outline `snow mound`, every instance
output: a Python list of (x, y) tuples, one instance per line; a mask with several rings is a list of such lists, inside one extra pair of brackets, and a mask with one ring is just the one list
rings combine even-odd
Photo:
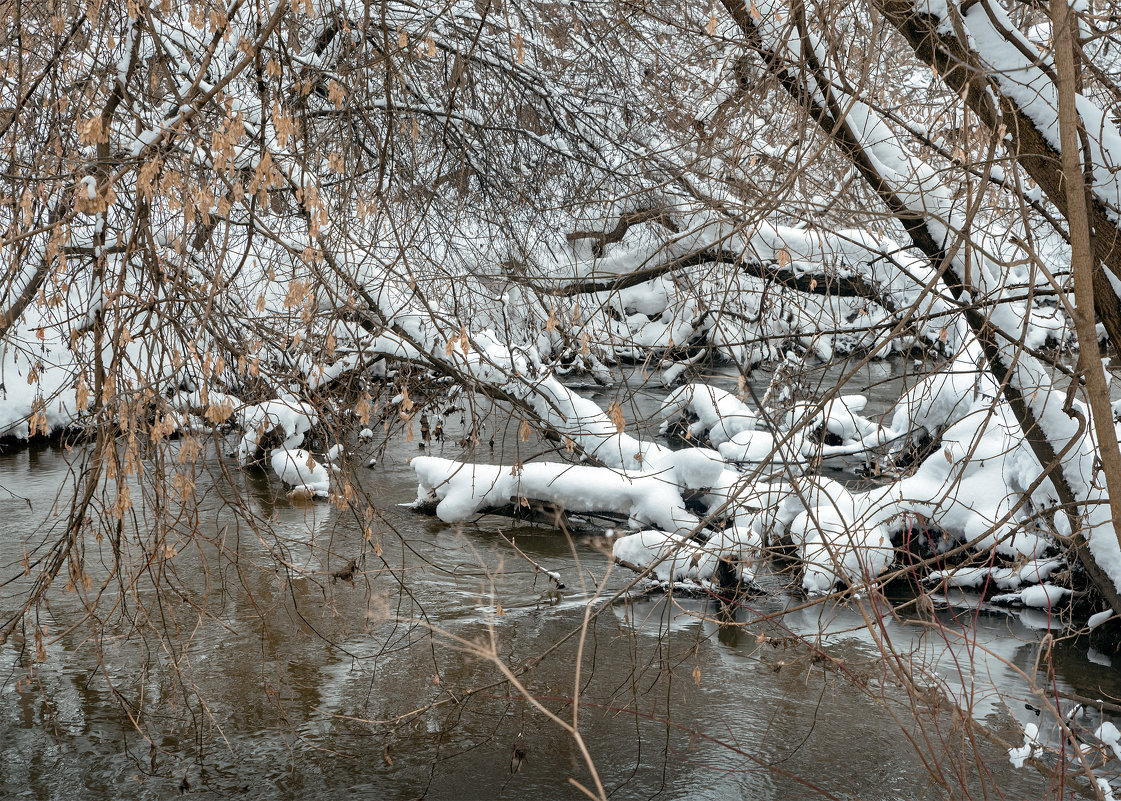
[(932, 571), (925, 581), (932, 583), (944, 582), (948, 586), (969, 589), (978, 589), (988, 586), (1003, 590), (1019, 590), (1023, 585), (1037, 584), (1042, 582), (1063, 565), (1062, 559), (1032, 559), (1020, 567), (964, 566), (951, 569)]
[(318, 417), (313, 407), (308, 403), (291, 398), (284, 398), (246, 406), (239, 411), (239, 425), (245, 432), (237, 448), (238, 465), (245, 466), (258, 456), (261, 438), (276, 430), (284, 436), (280, 449), (291, 449), (303, 444), (305, 433), (318, 422)]
[(710, 449), (698, 448), (691, 448), (672, 452), (673, 453), (663, 459), (672, 465), (674, 476), (678, 483), (689, 489), (710, 488), (718, 484), (725, 469), (724, 461), (719, 453)]
[(612, 549), (613, 557), (639, 568), (653, 568), (653, 574), (660, 582), (691, 581), (705, 581), (711, 579), (721, 559), (725, 559), (740, 581), (750, 580), (753, 576), (748, 563), (759, 543), (748, 533), (734, 529), (716, 534), (706, 542), (656, 530), (645, 530), (615, 539)]
[(994, 603), (1018, 604), (1029, 608), (1050, 609), (1057, 605), (1073, 591), (1047, 582), (1028, 587), (1018, 592), (999, 595), (992, 599)]
[(325, 498), (329, 495), (330, 484), (328, 470), (316, 461), (309, 452), (302, 449), (290, 449), (278, 448), (271, 452), (270, 463), (273, 470), (280, 479), (291, 488), (293, 494), (314, 497)]
[(777, 435), (769, 431), (745, 431), (738, 433), (728, 441), (722, 443), (718, 446), (720, 454), (729, 461), (755, 464), (778, 462), (798, 464), (804, 461), (802, 454), (805, 440), (798, 431)]
[(667, 416), (659, 431), (664, 434), (672, 421), (689, 412), (698, 419), (688, 427), (690, 436), (699, 438), (706, 434), (713, 447), (718, 447), (742, 432), (755, 430), (759, 420), (750, 408), (731, 393), (713, 386), (701, 383), (693, 383), (678, 388), (663, 401), (661, 412)]

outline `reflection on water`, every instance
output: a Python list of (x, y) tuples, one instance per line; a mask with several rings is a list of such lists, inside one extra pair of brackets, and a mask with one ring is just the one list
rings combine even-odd
[[(223, 471), (213, 451), (194, 478), (201, 509), (173, 556), (151, 562), (168, 591), (156, 598), (150, 581), (106, 589), (95, 620), (85, 619), (78, 592), (56, 592), (44, 617), (41, 661), (30, 629), (0, 648), (0, 796), (20, 798), (166, 798), (180, 791), (212, 798), (580, 798), (570, 779), (592, 781), (574, 741), (545, 719), (497, 669), (494, 659), (509, 665), (539, 703), (569, 721), (578, 702), (581, 732), (611, 798), (914, 798), (973, 795), (1041, 798), (1052, 791), (1047, 779), (1029, 770), (1014, 771), (1001, 747), (956, 725), (935, 692), (908, 691), (879, 656), (884, 650), (917, 677), (919, 690), (938, 686), (1007, 739), (1020, 737), (1011, 721), (1032, 722), (1030, 686), (1040, 654), (1039, 633), (1008, 615), (938, 611), (937, 624), (889, 620), (873, 637), (865, 620), (885, 613), (867, 603), (799, 605), (803, 600), (780, 591), (727, 608), (695, 598), (611, 600), (631, 579), (608, 566), (594, 544), (493, 520), (458, 529), (397, 508), (416, 494), (406, 452), (392, 451), (357, 479), (379, 508), (367, 540), (365, 518), (327, 504), (292, 505), (268, 475)], [(20, 574), (26, 550), (56, 534), (55, 495), (66, 494), (76, 453), (38, 446), (0, 458), (0, 485), (21, 496), (0, 498), (8, 533), (0, 542), (4, 578)], [(1039, 666), (1053, 670), (1056, 686), (1099, 698), (1121, 692), (1110, 658), (1062, 641), (1049, 649)], [(568, 587), (562, 592), (510, 547), (507, 537), (544, 569), (559, 571)], [(94, 583), (105, 574), (106, 543), (87, 542)], [(21, 583), (0, 587), (0, 610), (16, 609)], [(249, 498), (239, 515), (226, 511), (223, 498)], [(589, 601), (594, 612), (580, 637)]]

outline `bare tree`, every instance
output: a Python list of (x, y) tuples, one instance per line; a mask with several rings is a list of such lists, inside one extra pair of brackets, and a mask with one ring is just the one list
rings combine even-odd
[[(0, 41), (0, 225), (1, 436), (24, 439), (62, 434), (78, 454), (59, 521), (41, 529), (0, 577), (13, 590), (0, 635), (41, 641), (52, 598), (76, 593), (67, 631), (90, 626), (103, 667), (103, 633), (121, 626), (153, 638), (147, 657), (170, 664), (195, 715), (210, 714), (185, 665), (193, 631), (223, 625), (209, 607), (210, 575), (235, 569), (266, 632), (270, 623), (227, 536), (246, 530), (268, 546), (254, 568), (326, 586), (385, 571), (403, 599), (413, 590), (384, 556), (379, 533), (391, 518), (342, 454), (375, 437), (383, 450), (456, 438), (455, 458), (413, 458), (419, 508), (457, 525), (493, 512), (561, 527), (635, 528), (614, 541), (612, 559), (660, 586), (701, 587), (735, 597), (775, 546), (798, 556), (798, 585), (810, 593), (877, 592), (893, 576), (956, 582), (1016, 574), (1016, 600), (1078, 598), (1082, 610), (1121, 614), (1120, 459), (1104, 351), (1121, 336), (1117, 100), (1115, 26), (1089, 8), (879, 0), (866, 4), (723, 0), (718, 10), (671, 2), (556, 4), (491, 0), (435, 6), (355, 0), (11, 3)], [(257, 479), (284, 487), (291, 503), (324, 499), (364, 534), (359, 551), (328, 551), (322, 566), (302, 569), (246, 486)], [(865, 414), (866, 399), (841, 390), (860, 366), (898, 353), (928, 358), (889, 415)], [(537, 706), (577, 742), (592, 795), (605, 795), (574, 701), (570, 718)], [(451, 643), (491, 662), (519, 693), (530, 667), (508, 664), (496, 648), (451, 637)], [(865, 464), (871, 485), (846, 487), (821, 473), (829, 459)], [(586, 373), (613, 395), (600, 404), (560, 379)], [(816, 363), (838, 364), (836, 386), (810, 389), (807, 377)], [(440, 628), (431, 618), (385, 615), (415, 631)], [(771, 380), (760, 396), (750, 374), (762, 365)], [(930, 536), (904, 561), (916, 524)], [(222, 528), (204, 528), (218, 497)], [(657, 420), (639, 410), (656, 391)], [(595, 624), (591, 605), (577, 637)]]

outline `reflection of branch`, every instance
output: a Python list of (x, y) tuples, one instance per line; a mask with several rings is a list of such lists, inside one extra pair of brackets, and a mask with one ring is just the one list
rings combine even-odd
[[(565, 585), (560, 579), (559, 574), (553, 571), (549, 571), (528, 555), (520, 548), (515, 543), (513, 537), (507, 537), (503, 532), (497, 531), (498, 535), (512, 547), (518, 554), (532, 565), (537, 571), (546, 575), (556, 586), (558, 590), (565, 589)], [(558, 517), (558, 525), (563, 525)], [(564, 526), (566, 530), (568, 526)]]

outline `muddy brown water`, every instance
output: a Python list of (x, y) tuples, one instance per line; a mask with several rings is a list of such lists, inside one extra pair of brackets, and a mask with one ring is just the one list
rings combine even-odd
[[(607, 603), (632, 577), (609, 567), (596, 543), (494, 518), (454, 527), (398, 507), (416, 497), (409, 464), (415, 443), (391, 446), (375, 468), (355, 473), (378, 512), (366, 541), (363, 516), (326, 504), (294, 505), (267, 475), (238, 472), (216, 449), (206, 450), (194, 468), (197, 509), (170, 531), (171, 553), (144, 553), (136, 536), (126, 555), (160, 574), (166, 590), (157, 598), (148, 579), (105, 589), (95, 619), (85, 617), (81, 589), (57, 589), (38, 621), (46, 631), (39, 660), (31, 628), (0, 647), (0, 797), (45, 799), (168, 798), (180, 793), (201, 798), (578, 798), (592, 779), (576, 742), (507, 682), (493, 663), (535, 666), (520, 678), (537, 703), (569, 722), (578, 699), (580, 733), (611, 798), (815, 798), (1067, 797), (1080, 786), (1033, 770), (1014, 770), (1000, 744), (962, 729), (936, 699), (946, 693), (990, 731), (1019, 745), (1019, 725), (1036, 720), (1030, 677), (1097, 698), (1121, 695), (1121, 681), (1111, 658), (1070, 641), (1040, 650), (1047, 620), (1037, 614), (1011, 615), (982, 606), (940, 609), (936, 627), (889, 619), (873, 638), (864, 616), (882, 614), (866, 603), (808, 605), (777, 576), (762, 577), (769, 591), (730, 610), (701, 598), (653, 596)], [(57, 535), (80, 449), (35, 446), (0, 455), (0, 580), (0, 611), (9, 614), (26, 588), (21, 561)], [(901, 363), (881, 363), (857, 375), (857, 387), (877, 385), (872, 399), (898, 397)], [(128, 527), (150, 532), (158, 516), (137, 485)], [(98, 587), (109, 552), (92, 537), (85, 544), (90, 586)], [(883, 651), (907, 665), (920, 691), (909, 695), (885, 667)], [(567, 587), (558, 591), (508, 544), (509, 539), (540, 566), (560, 574)], [(497, 450), (493, 459), (524, 458), (535, 442)], [(639, 411), (647, 411), (664, 392), (652, 387), (638, 391)], [(351, 581), (334, 578), (354, 557), (360, 561)], [(226, 505), (234, 497), (245, 500), (241, 514)], [(434, 450), (457, 455), (450, 440)], [(491, 418), (491, 429), (519, 422)], [(462, 435), (452, 418), (447, 439)], [(606, 405), (614, 395), (588, 393)]]

